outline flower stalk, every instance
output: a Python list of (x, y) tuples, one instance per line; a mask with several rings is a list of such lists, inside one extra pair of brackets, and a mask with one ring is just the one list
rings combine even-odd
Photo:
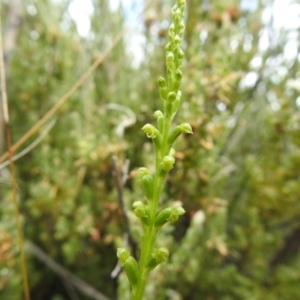
[(183, 20), (184, 18), (185, 0), (178, 0), (172, 10), (172, 16), (173, 22), (170, 27), (169, 32), (170, 41), (166, 46), (166, 56), (167, 80), (161, 76), (158, 80), (158, 84), (160, 97), (163, 102), (164, 112), (160, 111), (155, 111), (154, 116), (157, 121), (157, 128), (150, 124), (146, 124), (142, 129), (148, 138), (152, 139), (155, 150), (156, 160), (156, 167), (155, 174), (152, 176), (147, 168), (139, 168), (138, 174), (147, 202), (137, 201), (133, 204), (135, 215), (140, 219), (143, 229), (141, 244), (141, 253), (139, 262), (138, 264), (126, 249), (119, 248), (117, 255), (126, 273), (132, 289), (131, 300), (142, 300), (150, 271), (163, 262), (167, 260), (169, 253), (165, 247), (155, 248), (156, 234), (165, 223), (177, 221), (179, 216), (185, 213), (184, 209), (179, 206), (166, 208), (158, 212), (158, 207), (165, 180), (170, 170), (174, 167), (175, 161), (173, 145), (179, 136), (183, 133), (192, 133), (192, 128), (188, 123), (184, 123), (171, 130), (172, 121), (177, 112), (180, 102), (181, 94), (180, 87), (182, 76), (181, 68), (184, 56), (184, 52), (180, 49), (183, 36), (184, 26)]

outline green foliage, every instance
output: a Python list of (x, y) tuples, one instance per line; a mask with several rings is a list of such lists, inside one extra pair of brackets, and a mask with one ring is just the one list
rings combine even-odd
[[(262, 13), (266, 6), (261, 2), (254, 12), (241, 11), (238, 1), (211, 1), (208, 9), (204, 1), (192, 0), (187, 2), (183, 47), (185, 59), (169, 50), (165, 58), (171, 1), (152, 1), (151, 7), (142, 15), (145, 23), (143, 58), (139, 66), (133, 65), (128, 43), (133, 43), (127, 34), (86, 82), (57, 113), (55, 125), (39, 145), (16, 163), (19, 201), (25, 238), (36, 244), (62, 266), (111, 298), (130, 299), (130, 289), (125, 273), (129, 274), (132, 283), (136, 283), (136, 263), (131, 259), (116, 281), (109, 277), (117, 262), (116, 249), (124, 246), (123, 238), (126, 229), (118, 203), (116, 185), (112, 173), (111, 155), (117, 155), (121, 169), (126, 158), (130, 159), (130, 174), (122, 193), (134, 237), (139, 240), (144, 227), (149, 226), (149, 206), (154, 193), (155, 155), (141, 128), (153, 122), (153, 110), (156, 124), (144, 127), (146, 134), (155, 141), (156, 156), (162, 146), (165, 150), (159, 162), (161, 176), (167, 176), (161, 199), (162, 216), (156, 216), (159, 229), (156, 238), (156, 245), (148, 265), (152, 268), (143, 299), (174, 299), (297, 299), (300, 292), (299, 281), (300, 144), (299, 86), (299, 62), (297, 57), (290, 58), (283, 55), (290, 36), (298, 36), (297, 30), (272, 29), (270, 46), (266, 51), (260, 47), (262, 33), (273, 27), (262, 23)], [(48, 0), (38, 1), (25, 0), (22, 20), (8, 73), (7, 82), (13, 140), (16, 141), (48, 111), (105, 49), (124, 25), (124, 13), (121, 8), (112, 12), (107, 1), (95, 0), (89, 37), (80, 37), (73, 22), (68, 16), (66, 3)], [(13, 211), (10, 199), (9, 179), (6, 168), (1, 174), (0, 241), (0, 299), (20, 299), (21, 285)], [(32, 299), (70, 299), (59, 277), (34, 255), (27, 253)], [(178, 83), (180, 79), (183, 102), (166, 143), (162, 133), (166, 116), (172, 115), (178, 103)], [(128, 119), (128, 110), (136, 116), (136, 122), (129, 126), (118, 126)], [(8, 15), (10, 1), (4, 1), (2, 16), (4, 24)], [(251, 85), (243, 80), (249, 73), (257, 75), (257, 82)], [(155, 268), (156, 262), (166, 258), (167, 249), (169, 253), (168, 261)], [(111, 107), (111, 103), (122, 105), (121, 111)], [(183, 206), (186, 213), (182, 215), (176, 208)], [(176, 71), (181, 62), (184, 75)], [(170, 150), (176, 139), (176, 153)], [(89, 298), (79, 291), (81, 300)], [(165, 103), (164, 111), (155, 111)], [(170, 91), (168, 78), (173, 78)], [(194, 136), (181, 133), (192, 131)], [(137, 169), (144, 164), (146, 169)]]

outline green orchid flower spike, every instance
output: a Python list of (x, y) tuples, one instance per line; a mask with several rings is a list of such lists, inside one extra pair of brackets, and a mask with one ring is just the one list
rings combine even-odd
[(145, 201), (138, 201), (134, 202), (133, 207), (135, 215), (140, 219), (143, 229), (140, 259), (138, 263), (130, 254), (129, 251), (123, 248), (119, 248), (117, 255), (126, 273), (131, 286), (131, 300), (142, 300), (150, 271), (160, 264), (167, 260), (169, 253), (165, 247), (155, 248), (156, 234), (164, 224), (177, 221), (179, 217), (185, 213), (185, 210), (180, 206), (171, 207), (158, 211), (158, 206), (165, 180), (170, 170), (174, 168), (175, 160), (173, 146), (179, 136), (184, 133), (192, 134), (192, 128), (188, 123), (184, 123), (171, 129), (172, 122), (180, 105), (181, 95), (180, 87), (182, 76), (181, 68), (184, 56), (181, 46), (184, 29), (184, 18), (185, 0), (178, 0), (172, 10), (172, 16), (173, 22), (169, 29), (169, 42), (166, 46), (166, 57), (167, 79), (160, 77), (158, 80), (158, 85), (160, 97), (163, 103), (163, 112), (158, 110), (153, 113), (156, 119), (157, 127), (147, 123), (142, 129), (148, 138), (152, 139), (155, 151), (156, 159), (155, 165), (157, 170), (153, 176), (147, 168), (140, 168), (137, 174), (145, 195)]

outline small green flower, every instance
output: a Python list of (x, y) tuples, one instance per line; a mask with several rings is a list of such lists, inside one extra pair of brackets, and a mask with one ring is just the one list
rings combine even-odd
[(175, 92), (170, 92), (168, 95), (168, 102), (172, 103), (173, 102), (175, 101), (176, 97), (177, 96)]
[(161, 247), (159, 248), (154, 250), (152, 254), (152, 256), (156, 261), (156, 262), (160, 264), (161, 263), (165, 261), (168, 257), (169, 255), (169, 251), (165, 247)]
[(182, 123), (184, 124), (179, 125), (179, 127), (181, 131), (181, 132), (191, 134), (193, 134), (192, 128), (190, 124), (186, 123)]
[(158, 111), (155, 111), (153, 115), (155, 118), (160, 118), (158, 117), (164, 116), (162, 112), (160, 110), (156, 110)]
[(185, 6), (186, 2), (185, 0), (177, 0), (177, 4), (179, 7), (184, 6)]
[(130, 253), (127, 249), (123, 248), (118, 248), (117, 251), (117, 256), (120, 261), (122, 267), (123, 266), (124, 266), (126, 260), (130, 257)]
[(172, 50), (172, 45), (170, 42), (165, 46), (166, 52), (171, 52)]
[(154, 186), (154, 180), (149, 171), (147, 168), (139, 168), (138, 172), (138, 176), (139, 180), (141, 183), (146, 197), (149, 201), (152, 199)]
[(178, 220), (179, 216), (184, 214), (185, 212), (185, 210), (180, 206), (176, 206), (174, 207), (170, 207), (163, 210), (156, 216), (155, 221), (155, 227), (158, 229), (168, 222), (174, 222)]
[(177, 69), (175, 72), (175, 79), (180, 82), (178, 83), (180, 84), (182, 77), (182, 73), (180, 69)]
[(170, 133), (168, 139), (168, 144), (173, 145), (173, 144), (180, 135), (182, 133), (187, 133), (191, 134), (193, 133), (192, 130), (191, 125), (187, 123), (184, 123), (174, 128)]
[(176, 44), (180, 44), (182, 40), (181, 39), (179, 35), (176, 35), (174, 39), (174, 41)]
[(167, 88), (166, 81), (163, 77), (159, 77), (158, 81), (159, 89), (160, 97), (162, 100), (166, 100), (167, 98), (167, 94), (168, 90)]
[(149, 169), (145, 168), (146, 167), (142, 167), (138, 169), (137, 174), (140, 181), (141, 181), (144, 176), (149, 175), (150, 175), (150, 173)]
[(150, 124), (147, 124), (141, 129), (146, 133), (147, 137), (152, 139), (154, 144), (157, 150), (158, 149), (159, 149), (161, 145), (161, 142), (162, 138), (160, 133), (154, 126)]
[(133, 203), (134, 211), (135, 215), (140, 218), (147, 218), (149, 215), (149, 210), (148, 206), (141, 201), (136, 201)]
[(185, 212), (185, 210), (180, 206), (176, 206), (171, 208), (171, 213), (168, 219), (166, 220), (169, 222), (174, 222), (178, 220), (179, 216), (184, 214)]
[(165, 88), (166, 86), (166, 81), (163, 77), (159, 77), (158, 82), (159, 88)]
[(167, 69), (169, 70), (173, 70), (175, 66), (174, 61), (174, 54), (171, 52), (169, 52), (166, 57), (167, 59), (166, 66), (167, 64)]
[(169, 251), (165, 247), (161, 247), (156, 249), (152, 252), (151, 257), (147, 265), (147, 267), (151, 270), (155, 268), (158, 265), (166, 261), (169, 255)]
[(150, 124), (145, 124), (147, 125), (143, 126), (142, 130), (144, 131), (148, 138), (154, 139), (158, 136), (159, 132), (158, 131), (154, 126)]
[(168, 155), (164, 157), (160, 165), (161, 169), (165, 171), (169, 171), (169, 170), (173, 169), (174, 164), (175, 162), (175, 158), (172, 156)]

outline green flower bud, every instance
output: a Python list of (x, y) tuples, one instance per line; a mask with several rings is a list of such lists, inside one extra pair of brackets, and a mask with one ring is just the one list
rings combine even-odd
[(169, 29), (169, 36), (173, 37), (174, 39), (176, 32), (175, 33), (175, 28), (174, 24), (171, 24), (170, 28)]
[(174, 41), (176, 44), (180, 44), (181, 43), (181, 39), (177, 34), (174, 39)]
[(165, 47), (166, 52), (171, 52), (172, 50), (172, 44), (170, 43), (168, 43)]
[(175, 101), (176, 97), (177, 96), (175, 92), (171, 92), (169, 93), (168, 94), (168, 102), (172, 103), (173, 102)]
[(174, 78), (173, 73), (173, 72), (175, 68), (175, 63), (174, 65), (174, 69), (171, 69), (167, 68), (167, 74), (169, 82), (170, 87), (172, 85), (172, 81), (174, 81), (173, 76)]
[(173, 17), (174, 23), (176, 27), (177, 30), (182, 20), (182, 16), (181, 11), (180, 9), (177, 9)]
[(156, 217), (155, 220), (155, 225), (156, 229), (158, 229), (168, 222), (174, 222), (178, 220), (179, 216), (184, 214), (185, 212), (185, 211), (182, 207), (178, 206), (175, 207), (163, 209)]
[[(184, 56), (184, 55), (183, 51), (179, 48), (177, 52), (176, 68), (179, 69), (182, 65), (183, 60)], [(176, 79), (176, 75), (175, 73), (175, 77)]]
[(180, 87), (181, 81), (175, 80), (174, 80), (172, 84), (172, 89), (177, 91)]
[(192, 128), (190, 124), (186, 123), (182, 123), (184, 124), (179, 125), (180, 128), (183, 133), (186, 133), (193, 134)]
[(147, 267), (151, 270), (155, 268), (155, 267), (163, 262), (167, 259), (169, 255), (169, 251), (165, 247), (161, 247), (157, 249), (156, 249), (152, 252), (151, 257), (147, 264)]
[(180, 104), (181, 92), (179, 89), (177, 92), (176, 100), (173, 102), (172, 106), (172, 110), (174, 114), (176, 113), (178, 109)]
[(172, 43), (173, 39), (174, 41), (175, 35), (175, 31), (173, 31), (169, 30), (169, 35), (171, 43)]
[(171, 214), (171, 208), (168, 208), (164, 209), (160, 212), (158, 214), (155, 219), (155, 227), (158, 229), (162, 227), (162, 226), (168, 222), (169, 221), (167, 221)]
[(147, 125), (143, 126), (142, 130), (144, 131), (148, 138), (155, 139), (157, 136), (157, 132), (158, 132), (156, 128), (153, 125), (149, 124), (145, 124)]
[(118, 248), (117, 251), (117, 256), (120, 261), (121, 266), (124, 266), (126, 260), (130, 257), (130, 253), (127, 249), (123, 248)]
[(175, 12), (176, 16), (177, 16), (181, 17), (181, 11), (178, 7)]
[(177, 4), (180, 9), (182, 14), (184, 13), (185, 5), (186, 5), (186, 1), (184, 0), (179, 0), (181, 1), (177, 1)]
[(172, 145), (180, 135), (182, 133), (188, 133), (190, 134), (194, 133), (192, 131), (191, 125), (187, 123), (184, 123), (180, 125), (175, 127), (170, 133), (168, 137), (168, 144)]
[(123, 268), (124, 267), (127, 277), (131, 285), (134, 286), (138, 283), (139, 273), (138, 265), (135, 259), (131, 256), (125, 261)]
[(180, 206), (175, 206), (177, 207), (172, 207), (171, 210), (171, 214), (167, 221), (170, 222), (174, 222), (178, 220), (179, 216), (184, 214), (185, 212), (185, 210)]
[(183, 37), (184, 29), (180, 30), (179, 30), (178, 34), (182, 40)]
[(139, 218), (147, 218), (149, 215), (149, 207), (141, 201), (136, 201), (133, 203), (134, 211), (135, 215)]
[(175, 79), (180, 82), (182, 78), (182, 73), (180, 69), (177, 69), (175, 73)]
[(158, 112), (157, 110), (154, 114), (154, 117), (157, 118), (157, 123), (158, 129), (161, 133), (163, 130), (164, 122), (165, 118), (162, 112), (158, 110)]
[[(179, 59), (179, 57), (176, 62), (175, 68), (176, 67), (178, 70), (182, 65), (183, 59)], [(181, 79), (179, 82), (179, 86), (180, 86), (181, 82)], [(179, 89), (179, 87), (177, 88)]]
[(162, 100), (166, 100), (167, 98), (167, 93), (166, 80), (162, 77), (161, 76), (158, 80), (158, 81), (160, 96)]
[(163, 262), (167, 259), (169, 255), (169, 251), (165, 247), (161, 247), (159, 248), (154, 250), (151, 256), (155, 259), (158, 264), (159, 262), (159, 264)]
[(178, 52), (178, 57), (179, 59), (183, 59), (184, 57), (184, 53), (180, 48)]
[(160, 97), (161, 99), (165, 101), (166, 101), (167, 97), (167, 92), (168, 92), (167, 88), (161, 88), (159, 89)]
[(142, 185), (145, 195), (148, 200), (151, 200), (152, 198), (154, 186), (154, 180), (152, 176), (151, 177), (150, 172), (147, 168), (143, 167), (141, 168), (139, 168), (137, 172), (138, 178)]
[(175, 4), (172, 9), (172, 16), (174, 16), (174, 13), (175, 15), (177, 8), (178, 10), (178, 6), (179, 5)]
[(142, 180), (144, 176), (149, 175), (150, 175), (150, 171), (146, 168), (144, 167), (142, 167), (138, 169), (137, 173), (139, 181), (140, 181)]
[(186, 3), (186, 1), (184, 0), (177, 0), (177, 5), (180, 7), (185, 5)]
[(160, 110), (156, 110), (158, 111), (155, 111), (153, 115), (155, 118), (160, 118), (158, 117), (163, 116), (163, 114)]
[(152, 176), (150, 175), (144, 175), (141, 181), (142, 185), (146, 198), (150, 201), (152, 199), (154, 187), (154, 180)]
[(147, 137), (152, 139), (154, 144), (157, 149), (159, 149), (161, 145), (161, 140), (162, 138), (160, 133), (154, 126), (150, 124), (147, 124), (141, 129), (146, 133)]
[(158, 82), (159, 88), (165, 88), (166, 86), (166, 81), (163, 77), (159, 77)]
[(174, 54), (171, 52), (169, 52), (166, 57), (167, 61), (166, 63), (167, 69), (173, 70), (175, 65), (174, 64)]
[(168, 62), (173, 61), (174, 61), (174, 56), (172, 52), (169, 52), (166, 57), (166, 58)]
[(160, 165), (160, 168), (165, 171), (168, 171), (172, 169), (174, 165), (175, 161), (175, 158), (172, 156), (168, 155), (164, 157)]
[(185, 27), (185, 26), (183, 21), (181, 21), (178, 27), (178, 28), (180, 31), (184, 31)]
[(175, 73), (175, 80), (173, 82), (171, 87), (172, 89), (177, 91), (180, 87), (182, 75), (182, 73), (178, 68)]

